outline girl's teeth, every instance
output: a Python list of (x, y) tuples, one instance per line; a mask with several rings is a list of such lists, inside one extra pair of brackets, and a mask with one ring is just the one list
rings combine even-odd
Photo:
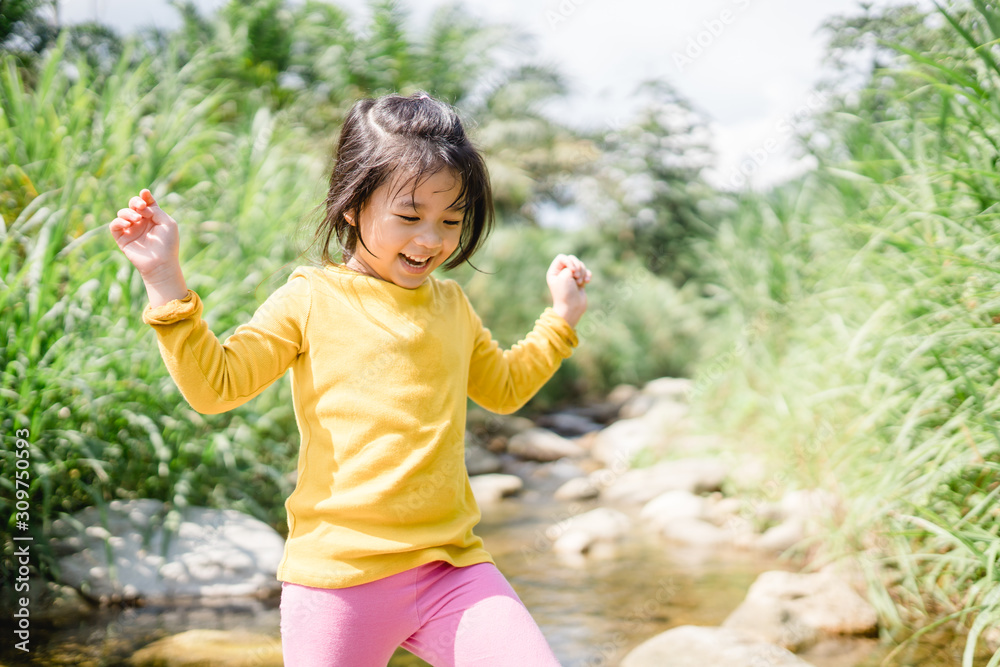
[(429, 261), (429, 257), (422, 260), (416, 260), (404, 254), (403, 256), (405, 261), (412, 266), (416, 267), (420, 267), (425, 265)]

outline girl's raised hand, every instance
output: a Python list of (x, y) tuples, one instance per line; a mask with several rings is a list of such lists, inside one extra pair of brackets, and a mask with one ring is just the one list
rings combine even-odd
[(592, 275), (583, 262), (574, 256), (560, 254), (554, 259), (549, 268), (546, 276), (548, 285), (553, 301), (553, 309), (574, 328), (587, 307), (586, 285), (591, 279)]
[(118, 210), (118, 216), (109, 224), (109, 228), (121, 250), (144, 279), (179, 271), (179, 235), (177, 223), (168, 215), (160, 209), (149, 190), (144, 188), (138, 197), (132, 197), (129, 203), (129, 208)]

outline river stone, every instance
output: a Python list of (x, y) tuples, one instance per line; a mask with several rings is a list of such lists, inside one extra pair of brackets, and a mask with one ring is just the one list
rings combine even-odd
[(599, 489), (595, 482), (588, 477), (577, 477), (567, 481), (554, 492), (554, 498), (561, 500), (583, 500), (595, 498), (599, 495)]
[(515, 475), (491, 473), (470, 477), (470, 483), (475, 499), (479, 505), (487, 505), (499, 502), (503, 497), (515, 494), (523, 488), (523, 481)]
[[(191, 507), (180, 512), (180, 520), (174, 533), (165, 541), (163, 522), (166, 514), (163, 502), (147, 499), (125, 501), (111, 501), (107, 509), (108, 528), (102, 527), (97, 507), (89, 507), (75, 514), (70, 522), (62, 518), (53, 523), (53, 539), (57, 553), (70, 553), (59, 558), (62, 581), (91, 598), (103, 601), (141, 599), (149, 603), (178, 598), (241, 596), (265, 596), (279, 591), (281, 583), (275, 576), (283, 554), (284, 540), (275, 530), (260, 520), (238, 511)], [(117, 579), (112, 581), (104, 544), (109, 546), (117, 572)], [(72, 526), (77, 523), (84, 528), (78, 533)]]
[(690, 410), (687, 405), (665, 398), (651, 398), (652, 403), (648, 410), (638, 417), (620, 419), (597, 433), (592, 450), (592, 456), (606, 465), (610, 466), (622, 464), (630, 465), (640, 452), (647, 451), (655, 455), (670, 451), (671, 433), (676, 431), (682, 425)]
[(467, 412), (466, 428), (487, 437), (500, 436), (507, 438), (534, 427), (534, 422), (527, 418), (519, 416), (495, 414), (478, 408)]
[(652, 467), (625, 471), (601, 492), (602, 499), (607, 501), (637, 504), (644, 504), (656, 497), (670, 491), (686, 491), (692, 494), (706, 493), (719, 490), (728, 475), (728, 466), (719, 460), (711, 458), (688, 458), (660, 462)]
[(762, 641), (750, 633), (725, 628), (692, 626), (688, 625), (674, 628), (651, 638), (631, 651), (621, 662), (622, 667), (809, 667), (809, 663), (802, 660), (787, 650)]
[(508, 442), (507, 451), (524, 459), (539, 461), (552, 461), (564, 457), (582, 457), (587, 453), (573, 442), (546, 429), (538, 428), (533, 428), (513, 436)]
[(132, 667), (204, 667), (210, 665), (214, 667), (282, 667), (283, 663), (281, 640), (277, 637), (244, 631), (229, 631), (196, 629), (160, 639), (137, 651), (130, 659)]
[(542, 416), (535, 421), (539, 426), (548, 429), (562, 436), (569, 437), (579, 436), (594, 431), (600, 430), (603, 426), (586, 417), (568, 412), (560, 412)]
[(758, 549), (780, 553), (786, 551), (802, 541), (805, 537), (805, 521), (799, 517), (793, 517), (768, 529), (757, 538), (755, 545)]
[(851, 635), (869, 636), (877, 632), (877, 615), (875, 609), (844, 581), (829, 572), (806, 574), (776, 571), (762, 573), (751, 586), (743, 603), (724, 621), (723, 626), (753, 632), (766, 640), (794, 651), (806, 648), (824, 636)]
[(695, 520), (703, 518), (706, 502), (703, 497), (695, 495), (685, 490), (675, 490), (666, 492), (657, 496), (645, 504), (640, 513), (640, 517), (658, 527), (678, 520), (691, 519)]
[(547, 535), (559, 534), (552, 547), (555, 552), (572, 555), (586, 553), (599, 543), (614, 544), (627, 534), (631, 521), (628, 516), (619, 511), (608, 508), (599, 508), (574, 516), (559, 524), (554, 525), (546, 531)]
[(500, 472), (502, 465), (500, 457), (479, 445), (478, 442), (467, 434), (465, 446), (465, 464), (469, 475), (477, 475)]
[(807, 489), (790, 491), (784, 494), (779, 504), (779, 510), (782, 516), (786, 519), (796, 518), (809, 519), (829, 516), (838, 504), (838, 500), (832, 493), (819, 489)]
[(684, 378), (663, 377), (646, 382), (641, 393), (659, 398), (665, 398), (679, 402), (686, 402), (693, 388), (694, 384), (691, 379)]

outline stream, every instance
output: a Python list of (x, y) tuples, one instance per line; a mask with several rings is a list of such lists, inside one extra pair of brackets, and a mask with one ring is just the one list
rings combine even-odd
[[(572, 503), (553, 501), (549, 491), (530, 484), (519, 496), (483, 508), (483, 520), (477, 530), (499, 566), (534, 616), (561, 663), (567, 667), (614, 667), (632, 648), (662, 631), (681, 625), (717, 625), (739, 605), (756, 576), (767, 569), (789, 569), (789, 564), (748, 552), (718, 550), (714, 552), (681, 550), (639, 529), (613, 551), (570, 562), (553, 552), (545, 529), (569, 516), (568, 507), (580, 513), (597, 506), (596, 501)], [(0, 664), (69, 665), (84, 667), (125, 666), (133, 651), (156, 639), (191, 629), (244, 629), (275, 636), (279, 634), (278, 596), (262, 600), (231, 600), (224, 603), (166, 607), (152, 606), (103, 611), (53, 628), (32, 627), (33, 651), (29, 658), (12, 648), (13, 640), (3, 642)], [(816, 667), (878, 667), (889, 650), (874, 640), (848, 640), (827, 643), (800, 655)], [(944, 636), (896, 656), (890, 664), (900, 666), (961, 665), (962, 639)], [(390, 667), (419, 667), (427, 664), (400, 649), (390, 663)]]

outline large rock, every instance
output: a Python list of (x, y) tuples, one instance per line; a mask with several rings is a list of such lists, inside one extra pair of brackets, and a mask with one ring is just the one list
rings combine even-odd
[(523, 487), (523, 481), (515, 475), (493, 473), (470, 477), (470, 484), (478, 505), (487, 505), (497, 503), (504, 497), (518, 493)]
[(765, 642), (751, 634), (731, 629), (713, 627), (679, 626), (653, 637), (631, 651), (621, 662), (621, 667), (806, 667), (810, 664), (802, 660), (787, 650)]
[(202, 630), (191, 630), (155, 641), (136, 652), (130, 659), (130, 664), (136, 667), (203, 667), (209, 665), (213, 667), (282, 667), (283, 663), (281, 640), (277, 637), (242, 631)]
[(546, 429), (533, 428), (513, 436), (509, 441), (507, 448), (508, 452), (525, 459), (537, 461), (553, 461), (565, 457), (582, 457), (587, 453), (573, 442)]
[(163, 502), (153, 500), (111, 501), (107, 513), (107, 528), (102, 525), (97, 508), (87, 508), (73, 516), (72, 521), (58, 520), (53, 525), (53, 545), (57, 553), (65, 554), (59, 560), (62, 582), (79, 590), (88, 597), (102, 601), (140, 599), (150, 603), (178, 598), (268, 595), (279, 591), (281, 582), (276, 579), (277, 568), (283, 555), (284, 539), (263, 521), (237, 511), (190, 507), (182, 511), (173, 533), (167, 537), (163, 526), (166, 514)]
[(877, 630), (877, 615), (875, 609), (844, 581), (831, 573), (803, 574), (780, 571), (764, 572), (752, 585), (744, 601), (724, 622), (722, 626), (755, 633), (766, 641), (797, 651), (810, 646), (823, 637), (842, 635), (873, 635)]
[(712, 492), (720, 489), (728, 474), (728, 466), (719, 460), (710, 458), (688, 458), (661, 462), (651, 467), (625, 471), (611, 482), (601, 493), (602, 499), (613, 502), (632, 503), (647, 503), (655, 497), (670, 491), (686, 491), (693, 494)]
[(608, 508), (599, 508), (571, 517), (564, 522), (551, 527), (545, 533), (549, 535), (558, 534), (553, 546), (554, 552), (571, 555), (588, 553), (595, 545), (608, 545), (616, 543), (627, 534), (632, 521), (624, 513)]
[(645, 451), (657, 455), (669, 452), (672, 435), (682, 428), (690, 407), (667, 398), (649, 397), (652, 405), (639, 417), (620, 419), (598, 433), (592, 448), (592, 456), (606, 465), (611, 466), (623, 463), (629, 466), (638, 454)]

